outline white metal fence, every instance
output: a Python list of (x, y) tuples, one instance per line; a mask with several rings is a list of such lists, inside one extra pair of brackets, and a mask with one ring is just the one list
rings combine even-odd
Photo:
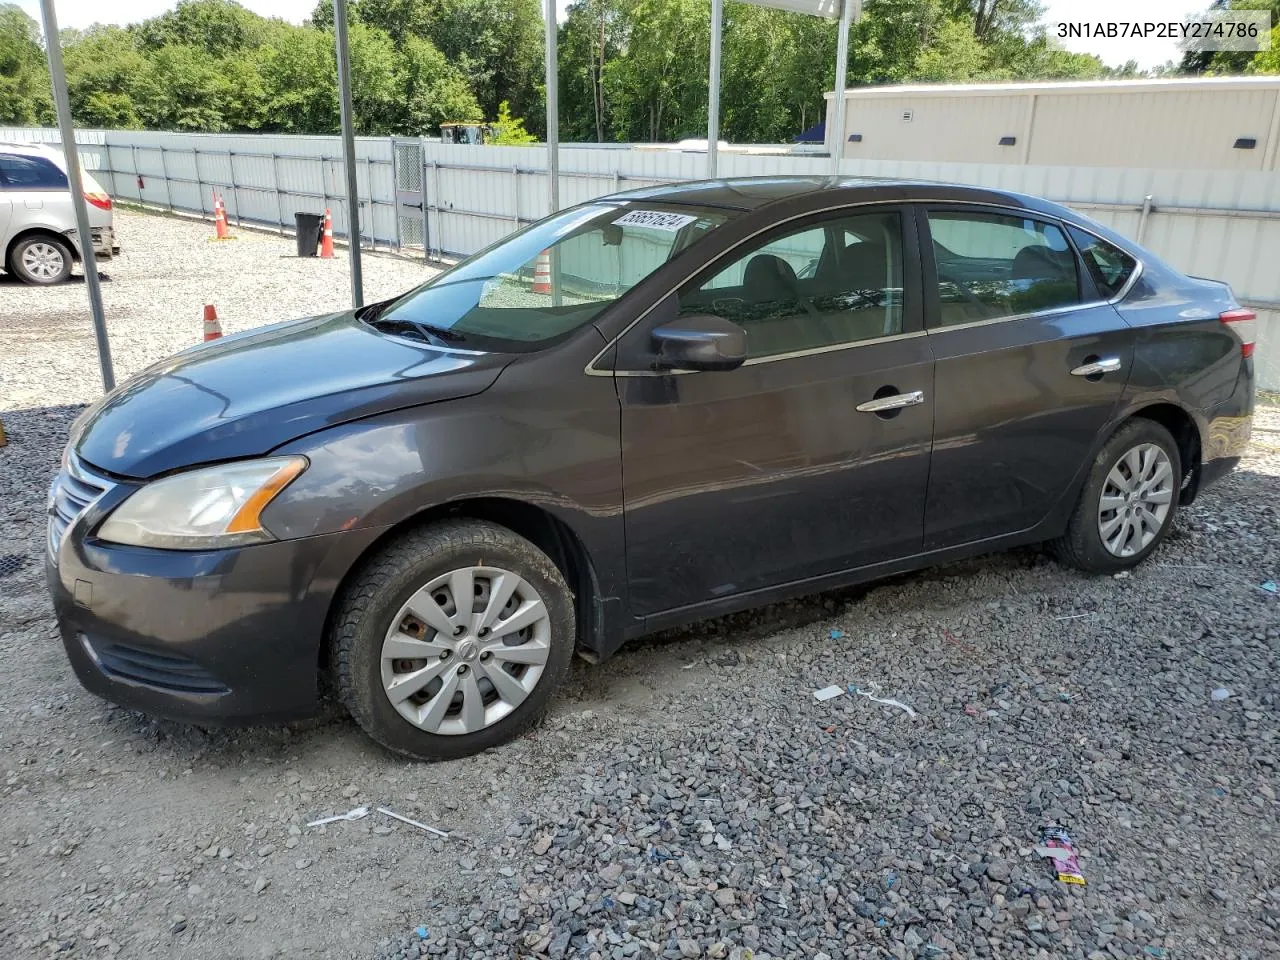
[[(1068, 205), (1132, 237), (1188, 273), (1225, 280), (1259, 315), (1258, 367), (1262, 386), (1280, 391), (1280, 173), (845, 160), (841, 171), (848, 175), (889, 176), (970, 183), (1042, 196)], [(178, 211), (212, 214), (212, 190), (222, 190), (231, 220), (291, 230), (295, 211), (315, 213), (332, 208), (336, 235), (346, 235), (344, 174), (339, 137), (185, 134), (132, 131), (80, 131), (85, 164), (116, 197)], [(454, 257), (471, 253), (548, 213), (545, 148), (449, 145), (413, 139), (357, 138), (362, 234), (373, 245)], [(569, 205), (622, 189), (700, 178), (705, 172), (705, 154), (652, 149), (570, 146), (560, 149), (561, 203)], [(722, 176), (826, 175), (829, 163), (825, 157), (720, 152)], [(0, 140), (57, 140), (57, 130), (0, 130)]]

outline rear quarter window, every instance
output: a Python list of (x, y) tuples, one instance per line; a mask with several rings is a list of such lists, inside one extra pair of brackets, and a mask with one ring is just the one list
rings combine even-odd
[(1134, 258), (1110, 243), (1074, 227), (1067, 227), (1081, 254), (1086, 267), (1099, 290), (1108, 298), (1116, 296), (1124, 287), (1138, 265)]
[(0, 154), (0, 187), (9, 190), (59, 190), (68, 188), (67, 177), (59, 167), (51, 161), (43, 157), (6, 154)]

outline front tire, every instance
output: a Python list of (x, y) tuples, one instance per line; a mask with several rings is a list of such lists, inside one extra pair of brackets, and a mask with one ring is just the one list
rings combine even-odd
[(344, 593), (331, 637), (332, 667), (339, 699), (369, 736), (395, 753), (422, 760), (453, 759), (473, 754), (513, 739), (535, 724), (568, 672), (576, 636), (574, 598), (560, 571), (542, 551), (510, 530), (486, 521), (459, 519), (434, 524), (392, 541), (368, 563)]
[(1178, 447), (1168, 430), (1152, 420), (1137, 417), (1120, 426), (1098, 453), (1064, 535), (1049, 545), (1061, 562), (1091, 573), (1111, 573), (1135, 567), (1155, 550), (1174, 524), (1179, 504), (1182, 469)]
[(39, 235), (22, 239), (10, 250), (9, 268), (22, 282), (33, 285), (51, 285), (63, 282), (71, 275), (73, 259), (72, 251), (65, 243), (50, 236)]

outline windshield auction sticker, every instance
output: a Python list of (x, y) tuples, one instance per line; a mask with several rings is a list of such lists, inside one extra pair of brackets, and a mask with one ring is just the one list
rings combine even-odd
[(661, 211), (655, 211), (633, 210), (613, 222), (615, 225), (643, 227), (668, 232), (676, 232), (699, 218), (694, 215), (680, 214)]

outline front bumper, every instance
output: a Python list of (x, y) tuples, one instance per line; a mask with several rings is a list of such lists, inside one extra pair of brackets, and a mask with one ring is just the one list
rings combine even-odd
[(124, 494), (113, 488), (60, 533), (51, 528), (47, 576), (66, 653), (79, 680), (90, 691), (116, 703), (154, 715), (198, 723), (251, 722), (296, 718), (313, 714), (318, 706), (319, 657), (329, 606), (344, 574), (381, 530), (362, 530), (218, 551), (186, 552), (136, 548), (102, 543), (84, 535)]

